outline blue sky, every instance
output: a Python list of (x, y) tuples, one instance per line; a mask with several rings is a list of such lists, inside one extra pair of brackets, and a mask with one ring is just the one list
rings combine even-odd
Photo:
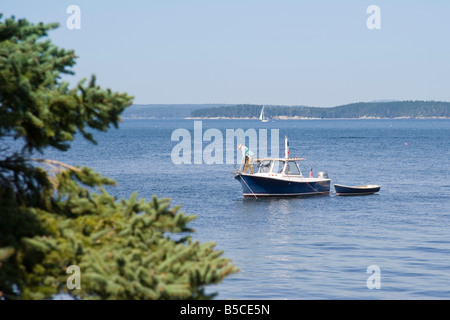
[[(326, 107), (355, 102), (385, 99), (406, 100), (431, 100), (450, 101), (450, 1), (303, 1), (193, 0), (140, 1), (28, 0), (5, 0), (0, 7), (4, 17), (25, 18), (33, 22), (59, 22), (62, 27), (50, 33), (50, 38), (59, 46), (74, 50), (79, 57), (70, 81), (74, 83), (95, 73), (100, 86), (133, 95), (135, 104), (208, 103), (237, 103), (299, 105)], [(79, 5), (81, 12), (81, 30), (69, 30), (66, 25), (68, 5)], [(381, 10), (381, 30), (371, 30), (365, 25), (369, 15), (366, 10), (369, 5), (378, 5)]]

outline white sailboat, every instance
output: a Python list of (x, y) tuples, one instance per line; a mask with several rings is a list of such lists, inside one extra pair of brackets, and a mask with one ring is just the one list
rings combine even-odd
[(264, 112), (264, 107), (263, 105), (259, 119), (260, 120), (263, 122), (268, 122), (269, 120), (269, 119), (265, 117)]

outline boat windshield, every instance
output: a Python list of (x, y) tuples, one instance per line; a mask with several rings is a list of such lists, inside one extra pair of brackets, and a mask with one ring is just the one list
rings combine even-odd
[(294, 161), (288, 161), (285, 170), (285, 174), (290, 175), (300, 175), (300, 171), (296, 162)]
[(270, 170), (270, 168), (272, 161), (268, 160), (264, 160), (262, 161), (258, 161), (256, 164), (257, 168), (257, 172), (260, 173), (268, 173)]
[(284, 161), (277, 160), (273, 161), (272, 173), (282, 173), (285, 163), (285, 161)]
[(287, 175), (301, 175), (300, 170), (296, 161), (274, 160), (258, 160), (254, 165), (254, 171), (258, 173), (270, 173), (268, 172), (279, 174), (283, 173)]

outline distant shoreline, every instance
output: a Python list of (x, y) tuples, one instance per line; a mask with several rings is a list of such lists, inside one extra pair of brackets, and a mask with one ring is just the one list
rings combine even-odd
[[(400, 120), (404, 119), (409, 120), (428, 120), (439, 119), (443, 120), (446, 119), (450, 119), (449, 117), (397, 117), (393, 118), (373, 117), (347, 118), (317, 118), (295, 117), (280, 117), (276, 118), (271, 118), (268, 120)], [(122, 117), (121, 120), (250, 120), (261, 121), (255, 117), (252, 118), (248, 117), (239, 118), (235, 117), (194, 117), (174, 118), (166, 117), (162, 118), (152, 117)]]
[[(274, 120), (308, 120), (331, 119), (450, 119), (450, 102), (434, 101), (397, 101), (393, 102), (361, 102), (326, 108), (300, 106), (276, 106), (266, 105), (264, 111), (265, 117)], [(122, 115), (123, 118), (182, 119), (197, 120), (206, 119), (212, 120), (217, 119), (240, 120), (259, 120), (262, 109), (262, 105), (231, 105), (207, 104), (205, 105), (133, 105), (126, 109)]]
[[(314, 118), (294, 116), (295, 117), (282, 116), (271, 118), (268, 120), (373, 120), (371, 119), (380, 120), (384, 120), (407, 119), (424, 119), (422, 120), (431, 119), (450, 119), (449, 117), (395, 117), (391, 118), (379, 117), (369, 117), (347, 118)], [(243, 118), (235, 117), (186, 117), (183, 119), (190, 120), (256, 120), (261, 121), (256, 117), (241, 117)]]
[[(398, 101), (394, 102), (386, 102), (370, 103), (360, 102), (328, 108), (307, 107), (299, 106), (265, 106), (264, 113), (265, 117), (270, 119), (287, 120), (332, 119), (397, 119), (436, 118), (450, 118), (450, 102), (430, 101)], [(236, 105), (211, 108), (203, 108), (192, 111), (190, 115), (185, 116), (189, 118), (228, 119), (240, 118), (251, 119), (260, 118), (263, 110), (262, 106), (258, 105)]]

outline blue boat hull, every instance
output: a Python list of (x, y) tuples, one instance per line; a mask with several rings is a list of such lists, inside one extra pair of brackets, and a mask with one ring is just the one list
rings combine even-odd
[(329, 194), (330, 188), (330, 180), (326, 179), (313, 181), (304, 181), (284, 180), (259, 176), (243, 174), (237, 174), (234, 178), (241, 183), (244, 197), (250, 197), (254, 196), (259, 197), (286, 197), (291, 196), (314, 195), (320, 195)]

